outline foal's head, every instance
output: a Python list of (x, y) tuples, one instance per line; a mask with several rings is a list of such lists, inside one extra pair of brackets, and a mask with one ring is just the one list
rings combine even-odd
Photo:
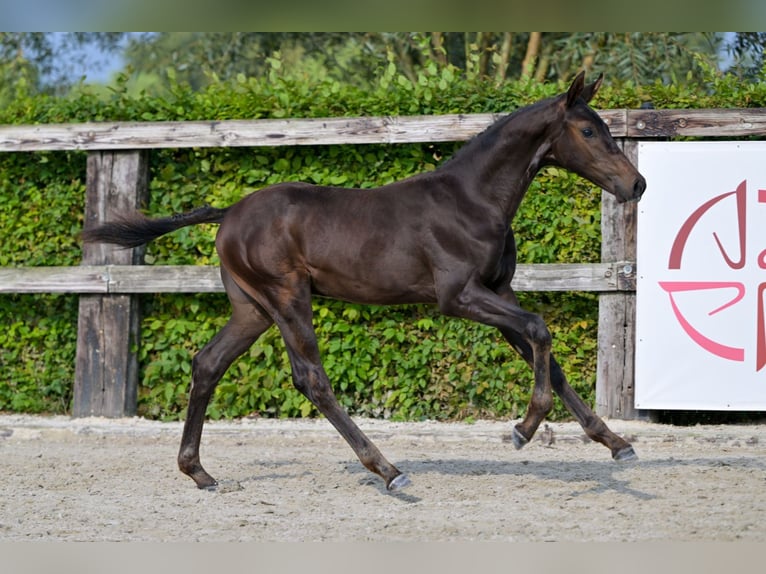
[(606, 124), (588, 104), (600, 87), (603, 78), (602, 74), (593, 84), (584, 85), (584, 73), (580, 72), (567, 91), (555, 100), (556, 111), (560, 116), (560, 130), (553, 140), (549, 151), (545, 158), (546, 163), (563, 167), (578, 174), (614, 195), (619, 202), (639, 200), (646, 187), (646, 181), (621, 151), (612, 137)]

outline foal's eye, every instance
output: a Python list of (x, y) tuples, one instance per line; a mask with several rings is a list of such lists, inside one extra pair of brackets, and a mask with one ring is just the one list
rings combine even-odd
[(589, 138), (593, 137), (594, 133), (592, 129), (588, 127), (589, 128), (583, 128), (581, 131), (584, 136), (584, 137)]

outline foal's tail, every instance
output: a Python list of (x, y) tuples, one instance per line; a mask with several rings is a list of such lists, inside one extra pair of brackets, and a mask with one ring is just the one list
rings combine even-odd
[(149, 242), (156, 238), (186, 226), (204, 223), (221, 223), (228, 208), (214, 208), (210, 206), (206, 206), (191, 211), (160, 218), (149, 218), (138, 212), (132, 214), (113, 221), (83, 230), (80, 238), (87, 243), (101, 242), (115, 244), (126, 247), (136, 247)]

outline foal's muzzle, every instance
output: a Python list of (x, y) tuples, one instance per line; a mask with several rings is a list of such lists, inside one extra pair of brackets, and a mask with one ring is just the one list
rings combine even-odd
[(614, 194), (619, 203), (638, 202), (641, 198), (646, 188), (646, 180), (639, 174), (633, 183), (632, 188), (622, 187), (616, 189)]

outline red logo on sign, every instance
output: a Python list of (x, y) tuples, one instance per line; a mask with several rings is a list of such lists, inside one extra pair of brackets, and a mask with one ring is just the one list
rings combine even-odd
[[(732, 253), (725, 248), (717, 233), (713, 233), (719, 255), (730, 269), (739, 270), (745, 268), (747, 261), (747, 223), (746, 219), (747, 207), (746, 181), (742, 181), (735, 191), (722, 194), (709, 200), (696, 209), (682, 225), (676, 236), (671, 249), (668, 265), (668, 270), (679, 270), (690, 234), (703, 216), (714, 206), (728, 198), (734, 196), (736, 207), (738, 250)], [(741, 302), (746, 295), (746, 286), (742, 282), (732, 281), (661, 281), (658, 285), (668, 293), (672, 309), (676, 318), (683, 329), (694, 342), (710, 353), (725, 359), (741, 362), (745, 361), (745, 349), (728, 345), (705, 336), (690, 323), (682, 314), (674, 297), (675, 293), (693, 291), (727, 289), (732, 290), (732, 299), (707, 314), (711, 316)], [(766, 293), (766, 283), (760, 283), (757, 287), (756, 372), (766, 367), (766, 325), (764, 293)], [(766, 269), (766, 249), (756, 257), (756, 263), (760, 269)], [(757, 202), (766, 204), (766, 190), (758, 190)]]

